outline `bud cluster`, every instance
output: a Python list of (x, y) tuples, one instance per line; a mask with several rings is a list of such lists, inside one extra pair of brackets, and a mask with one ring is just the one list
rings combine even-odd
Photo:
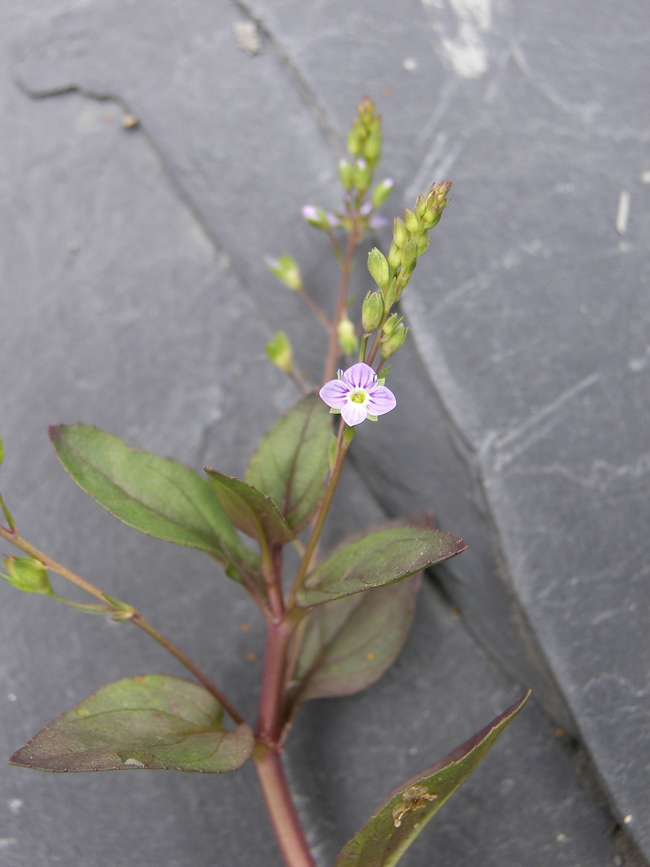
[(388, 257), (384, 256), (379, 249), (373, 248), (368, 257), (368, 269), (381, 293), (369, 291), (362, 308), (362, 320), (364, 331), (367, 335), (375, 329), (379, 329), (379, 340), (382, 359), (386, 360), (394, 355), (403, 344), (408, 330), (403, 324), (402, 319), (391, 313), (391, 308), (401, 297), (417, 264), (418, 258), (427, 250), (430, 241), (428, 232), (437, 225), (448, 202), (446, 197), (452, 182), (445, 182), (431, 187), (426, 196), (420, 195), (413, 210), (405, 209), (402, 218), (395, 218), (393, 237)]
[(381, 157), (382, 143), (381, 116), (376, 114), (374, 103), (366, 95), (357, 108), (357, 116), (347, 136), (347, 144), (350, 154), (356, 159), (365, 161), (371, 172), (375, 169)]
[(417, 200), (413, 211), (405, 209), (402, 218), (395, 218), (393, 238), (387, 260), (389, 266), (394, 276), (387, 293), (391, 305), (401, 297), (417, 264), (418, 258), (427, 250), (430, 240), (428, 232), (437, 225), (448, 202), (446, 196), (451, 186), (451, 182), (445, 182), (431, 187), (426, 196), (420, 195)]
[(360, 227), (364, 233), (368, 227), (377, 228), (377, 219), (373, 220), (373, 212), (379, 209), (387, 200), (393, 187), (393, 180), (389, 178), (380, 181), (370, 195), (370, 200), (364, 201), (372, 186), (375, 170), (381, 157), (382, 145), (382, 132), (381, 115), (376, 114), (374, 104), (366, 95), (357, 108), (357, 115), (347, 137), (347, 146), (353, 161), (341, 159), (338, 168), (340, 180), (345, 192), (346, 213), (339, 215), (341, 225), (349, 231), (352, 229), (352, 212), (356, 210), (356, 217), (362, 217), (361, 221), (357, 220), (357, 232)]

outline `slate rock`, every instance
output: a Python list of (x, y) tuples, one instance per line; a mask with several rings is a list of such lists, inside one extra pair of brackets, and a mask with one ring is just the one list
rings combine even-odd
[[(259, 4), (254, 10), (262, 52), (242, 52), (233, 29), (247, 17), (238, 7), (193, 1), (182, 8), (105, 1), (86, 6), (40, 4), (29, 14), (5, 13), (13, 52), (3, 83), (6, 201), (5, 285), (22, 287), (5, 308), (4, 366), (21, 372), (3, 392), (4, 493), (21, 505), (21, 527), (52, 553), (136, 603), (204, 665), (222, 648), (218, 674), (250, 717), (259, 663), (244, 663), (246, 654), (262, 649), (261, 631), (238, 632), (251, 613), (230, 582), (214, 579), (199, 557), (139, 539), (88, 504), (64, 477), (42, 433), (47, 423), (83, 419), (199, 468), (204, 461), (238, 474), (259, 436), (294, 398), (278, 374), (258, 361), (265, 339), (292, 318), (306, 347), (300, 362), (316, 382), (324, 340), (294, 297), (267, 275), (261, 254), (293, 253), (320, 301), (335, 281), (324, 241), (311, 235), (297, 214), (304, 200), (334, 208), (335, 158), (359, 97), (380, 83), (393, 93), (378, 100), (386, 119), (386, 170), (396, 175), (395, 211), (438, 176), (454, 174), (454, 202), (416, 274), (406, 302), (416, 349), (402, 354), (400, 410), (358, 439), (355, 462), (367, 487), (388, 514), (435, 506), (443, 527), (465, 537), (472, 547), (447, 570), (445, 583), (474, 635), (519, 679), (534, 685), (546, 709), (586, 743), (616, 817), (634, 816), (629, 829), (643, 846), (643, 778), (629, 758), (629, 745), (644, 749), (644, 684), (624, 679), (645, 632), (631, 618), (645, 572), (620, 603), (602, 578), (591, 609), (582, 593), (548, 587), (549, 569), (526, 530), (541, 516), (552, 531), (558, 585), (571, 548), (562, 521), (575, 507), (575, 484), (564, 489), (564, 512), (549, 517), (547, 481), (555, 474), (556, 433), (566, 447), (586, 420), (566, 415), (596, 389), (600, 403), (581, 442), (583, 487), (598, 486), (603, 469), (617, 501), (636, 490), (635, 526), (619, 505), (618, 547), (624, 557), (642, 524), (644, 464), (636, 421), (645, 411), (644, 396), (630, 386), (636, 417), (608, 433), (606, 405), (620, 412), (622, 394), (606, 387), (614, 364), (642, 375), (646, 358), (641, 315), (629, 323), (633, 340), (622, 345), (629, 319), (609, 296), (594, 314), (589, 282), (602, 287), (634, 278), (642, 226), (631, 221), (625, 245), (608, 241), (618, 193), (603, 205), (620, 144), (620, 166), (642, 165), (642, 119), (620, 95), (632, 65), (643, 70), (643, 55), (635, 49), (603, 98), (611, 124), (603, 133), (589, 75), (601, 75), (598, 33), (567, 11), (566, 41), (555, 40), (556, 5), (491, 11), (408, 3), (399, 9), (331, 3), (309, 6)], [(212, 782), (221, 788), (216, 832), (214, 795), (176, 775), (57, 779), (10, 773), (18, 835), (5, 848), (17, 865), (80, 860), (97, 813), (88, 785), (115, 807), (120, 840), (108, 826), (97, 830), (97, 863), (182, 863), (213, 856), (215, 838), (234, 861), (241, 829), (264, 864), (281, 863), (269, 843), (261, 800), (244, 794), (254, 775), (248, 770)], [(535, 863), (533, 851), (571, 865), (613, 863), (613, 841), (601, 835), (609, 821), (572, 775), (565, 749), (537, 714), (512, 757), (510, 809), (480, 820), (504, 778), (498, 765), (489, 784), (478, 777), (448, 807), (440, 847), (467, 865), (504, 848), (517, 862)], [(48, 602), (12, 599), (6, 711), (25, 737), (105, 681), (164, 665), (140, 637), (78, 618), (79, 632), (70, 633), (70, 615)], [(319, 846), (334, 821), (333, 841), (354, 831), (383, 793), (364, 760), (358, 772), (340, 764), (353, 802), (338, 816), (331, 784), (323, 780), (304, 810), (308, 832)], [(438, 626), (458, 636), (445, 687), (472, 679), (500, 711), (514, 689), (481, 655), (460, 627)], [(338, 747), (347, 759), (365, 743), (362, 720), (392, 711), (369, 692), (346, 702), (356, 726), (342, 725)], [(430, 656), (417, 668), (423, 687), (410, 713), (409, 738), (429, 738)], [(341, 524), (378, 518), (378, 507), (351, 474)], [(604, 658), (585, 629), (617, 620), (628, 645), (598, 632), (616, 652)], [(318, 755), (297, 739), (288, 761), (302, 792), (305, 766)], [(441, 753), (467, 735), (453, 718), (435, 722)], [(449, 703), (479, 727), (486, 715), (463, 694)], [(541, 471), (533, 487), (518, 460), (538, 448)], [(581, 627), (563, 626), (548, 599), (556, 592)], [(142, 831), (162, 818), (170, 836), (144, 843)], [(591, 65), (576, 81), (572, 34)], [(411, 680), (396, 683), (399, 667), (386, 683), (412, 702)], [(32, 648), (34, 619), (39, 621), (46, 662)], [(643, 193), (637, 169), (623, 178), (635, 198)], [(602, 429), (595, 484), (588, 459)], [(528, 66), (527, 27), (536, 26), (531, 52), (539, 66)], [(370, 282), (359, 267), (354, 290), (361, 296)], [(567, 314), (567, 300), (587, 305), (581, 317)], [(615, 716), (621, 688), (634, 702)], [(40, 833), (21, 801), (38, 807)], [(131, 130), (118, 125), (125, 112), (140, 120)], [(606, 721), (596, 712), (603, 697), (613, 710)], [(407, 764), (400, 737), (395, 775)], [(225, 633), (216, 626), (225, 608), (232, 610)], [(305, 739), (318, 710), (305, 710)], [(334, 732), (344, 704), (331, 703)], [(552, 31), (557, 52), (550, 63), (546, 49)], [(541, 788), (552, 806), (534, 809)], [(48, 794), (55, 785), (66, 786), (66, 799)], [(601, 517), (590, 502), (590, 531)], [(400, 733), (391, 714), (382, 727)], [(621, 20), (633, 25), (634, 2)], [(522, 759), (531, 770), (518, 782)], [(622, 301), (636, 302), (633, 286)]]

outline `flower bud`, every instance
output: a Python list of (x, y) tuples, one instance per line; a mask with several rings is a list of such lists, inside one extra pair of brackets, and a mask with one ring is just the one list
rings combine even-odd
[(267, 343), (265, 347), (266, 351), (267, 357), (271, 363), (283, 372), (289, 375), (293, 375), (293, 351), (289, 340), (284, 332), (278, 332), (271, 342)]
[(358, 192), (363, 193), (367, 191), (372, 180), (372, 170), (366, 161), (362, 159), (358, 159), (354, 171), (354, 186)]
[(0, 465), (2, 465), (4, 457), (4, 456), (2, 440), (0, 437)]
[(374, 167), (378, 163), (381, 156), (382, 139), (380, 130), (372, 133), (366, 140), (363, 145), (363, 155), (369, 164)]
[(399, 317), (397, 313), (393, 313), (387, 320), (384, 324), (382, 329), (383, 333), (386, 337), (390, 336), (395, 330), (402, 320)]
[(390, 267), (394, 271), (400, 266), (401, 262), (401, 250), (395, 241), (392, 241), (389, 253), (387, 260)]
[(390, 335), (381, 341), (380, 348), (382, 360), (386, 360), (390, 358), (400, 349), (404, 343), (408, 330), (401, 322)]
[(426, 211), (426, 201), (423, 195), (419, 194), (416, 204), (414, 208), (414, 213), (418, 220), (421, 220), (424, 215)]
[(266, 262), (269, 269), (280, 281), (294, 291), (300, 291), (302, 287), (301, 275), (297, 264), (290, 256), (285, 255), (276, 260), (267, 257)]
[(347, 192), (353, 189), (354, 181), (354, 168), (346, 159), (341, 159), (338, 164), (338, 171), (340, 180), (343, 187)]
[(384, 304), (382, 296), (376, 292), (369, 292), (364, 300), (362, 307), (362, 326), (366, 334), (375, 330), (380, 324), (384, 314)]
[(17, 589), (24, 592), (52, 596), (54, 595), (46, 569), (42, 563), (31, 558), (13, 557), (8, 557), (3, 561), (9, 575), (0, 574), (0, 576)]
[(391, 271), (388, 261), (378, 248), (374, 247), (368, 255), (368, 269), (371, 275), (380, 289), (384, 289), (389, 285), (391, 278)]
[(446, 200), (446, 196), (452, 186), (451, 182), (444, 182), (438, 185), (432, 185), (427, 194), (426, 200), (427, 210), (431, 210), (437, 207), (442, 207), (444, 209), (448, 203)]
[(400, 278), (401, 274), (399, 274), (393, 278), (383, 297), (384, 303), (384, 313), (388, 313), (398, 299), (398, 291), (401, 296), (401, 285)]
[(343, 354), (347, 356), (352, 356), (356, 354), (359, 347), (354, 325), (346, 316), (338, 322), (337, 331), (339, 345)]
[(398, 217), (394, 219), (394, 228), (393, 239), (400, 251), (408, 239), (408, 232), (404, 222)]
[(336, 222), (336, 218), (332, 216), (332, 219), (321, 209), (311, 205), (306, 205), (301, 209), (301, 213), (304, 219), (312, 226), (322, 231), (329, 231), (332, 226), (332, 224)]
[(373, 123), (373, 121), (377, 119), (374, 112), (374, 103), (367, 95), (363, 97), (362, 102), (357, 106), (358, 116), (362, 124), (367, 127)]
[(419, 221), (415, 214), (408, 209), (404, 209), (404, 214), (403, 219), (407, 229), (411, 234), (415, 234), (419, 227)]
[(406, 275), (410, 275), (414, 269), (417, 263), (418, 252), (416, 240), (412, 238), (405, 246), (402, 255), (402, 272)]
[(349, 132), (347, 138), (347, 144), (348, 150), (352, 156), (356, 158), (361, 156), (363, 151), (363, 141), (362, 136), (359, 135), (359, 130), (354, 126)]
[(394, 185), (394, 182), (392, 178), (386, 178), (377, 185), (374, 190), (371, 197), (372, 205), (375, 210), (380, 208), (387, 200), (391, 193)]

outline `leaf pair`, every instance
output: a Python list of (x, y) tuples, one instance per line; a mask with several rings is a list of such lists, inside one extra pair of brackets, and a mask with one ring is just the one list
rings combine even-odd
[[(128, 678), (106, 686), (45, 728), (11, 758), (10, 764), (42, 770), (64, 772), (135, 769), (154, 769), (220, 773), (237, 770), (251, 757), (254, 745), (253, 733), (245, 723), (227, 731), (222, 723), (223, 710), (219, 702), (202, 687), (178, 678), (159, 675)], [(337, 859), (336, 867), (393, 867), (441, 807), (476, 768), (499, 736), (520, 711), (527, 699), (526, 695), (445, 758), (400, 785), (377, 809), (363, 828), (346, 845)]]
[[(294, 647), (295, 658), (288, 690), (291, 718), (302, 703), (315, 698), (344, 696), (365, 689), (381, 677), (394, 661), (407, 638), (421, 581), (421, 575), (417, 574), (405, 580), (372, 589), (372, 593), (358, 592), (312, 606), (297, 630)], [(408, 525), (422, 529), (427, 529), (433, 519), (430, 512), (385, 522), (381, 525), (350, 535), (333, 550), (327, 562), (358, 543), (365, 545), (377, 536), (381, 539), (384, 532), (404, 528)], [(344, 575), (336, 591), (344, 594), (347, 590)]]
[(84, 424), (50, 427), (50, 435), (60, 461), (80, 487), (113, 515), (137, 531), (161, 540), (203, 551), (228, 567), (228, 574), (238, 580), (253, 577), (258, 568), (257, 560), (239, 539), (237, 529), (258, 540), (262, 546), (287, 544), (308, 523), (318, 506), (329, 471), (327, 454), (331, 434), (328, 410), (316, 395), (307, 396), (268, 432), (250, 463), (244, 483), (206, 467), (210, 482), (175, 461), (132, 449), (116, 437)]

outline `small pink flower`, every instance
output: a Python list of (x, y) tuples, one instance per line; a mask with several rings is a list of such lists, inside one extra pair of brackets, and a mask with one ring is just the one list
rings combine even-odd
[(319, 393), (324, 402), (333, 409), (340, 412), (346, 424), (353, 426), (359, 424), (368, 418), (372, 420), (394, 409), (397, 403), (396, 398), (390, 390), (379, 382), (379, 377), (369, 365), (360, 362), (343, 371), (338, 370), (338, 379), (327, 382), (321, 389)]

